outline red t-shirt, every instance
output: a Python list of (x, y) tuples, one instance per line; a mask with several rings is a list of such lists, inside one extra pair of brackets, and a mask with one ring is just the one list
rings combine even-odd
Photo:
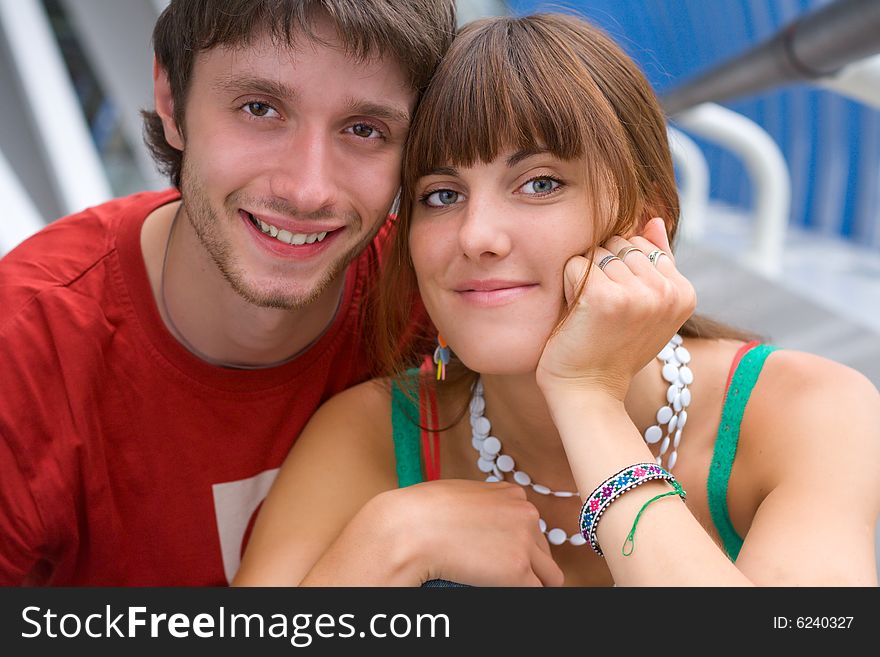
[(147, 214), (179, 197), (174, 190), (124, 197), (55, 222), (0, 260), (0, 584), (38, 583), (52, 585), (224, 585), (238, 568), (244, 535), (276, 472), (307, 420), (325, 399), (368, 376), (362, 336), (362, 300), (367, 283), (375, 276), (379, 237), (348, 269), (342, 307), (331, 327), (309, 350), (291, 362), (266, 370), (232, 370), (205, 364), (180, 345), (165, 328), (153, 298), (140, 247), (140, 231)]

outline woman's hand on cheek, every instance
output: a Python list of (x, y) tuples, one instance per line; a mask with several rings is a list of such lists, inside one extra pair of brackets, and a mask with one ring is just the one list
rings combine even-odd
[[(599, 392), (623, 400), (633, 376), (653, 358), (693, 312), (697, 300), (692, 285), (676, 268), (662, 219), (655, 218), (648, 222), (642, 234), (626, 240), (616, 235), (596, 250), (592, 264), (584, 256), (574, 256), (566, 263), (564, 274), (564, 292), (570, 313), (560, 328), (547, 342), (538, 365), (537, 380), (547, 397), (563, 392)], [(657, 249), (665, 253), (652, 263), (647, 256)], [(577, 294), (581, 281), (589, 273), (581, 294)]]

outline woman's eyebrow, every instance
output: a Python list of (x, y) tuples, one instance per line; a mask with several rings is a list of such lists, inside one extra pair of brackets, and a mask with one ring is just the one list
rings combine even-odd
[(524, 160), (530, 157), (551, 152), (546, 148), (531, 148), (527, 149), (522, 149), (509, 156), (506, 163), (508, 167), (512, 167)]
[(459, 171), (454, 167), (437, 167), (430, 170), (423, 174), (421, 177), (425, 177), (429, 176), (436, 175), (459, 176)]

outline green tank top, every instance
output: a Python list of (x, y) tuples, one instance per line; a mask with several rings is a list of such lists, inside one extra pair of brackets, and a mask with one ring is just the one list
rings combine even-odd
[[(735, 561), (744, 542), (732, 525), (728, 511), (727, 500), (728, 483), (739, 440), (740, 426), (749, 398), (767, 358), (777, 347), (766, 345), (758, 345), (745, 353), (737, 366), (729, 385), (723, 408), (707, 482), (708, 504), (711, 516), (728, 556)], [(399, 488), (423, 482), (419, 421), (418, 369), (410, 369), (403, 380), (395, 380), (392, 384), (392, 426)], [(407, 386), (410, 392), (408, 396), (400, 386)]]

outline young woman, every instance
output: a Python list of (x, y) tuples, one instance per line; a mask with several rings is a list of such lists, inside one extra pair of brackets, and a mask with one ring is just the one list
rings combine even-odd
[[(771, 347), (694, 315), (694, 290), (676, 268), (671, 249), (679, 211), (662, 113), (644, 77), (613, 42), (581, 19), (559, 15), (486, 19), (463, 29), (421, 101), (406, 150), (401, 211), (388, 276), (379, 291), (377, 309), (385, 328), (377, 340), (392, 377), (358, 386), (327, 402), (299, 438), (261, 511), (235, 583), (245, 585), (419, 585), (434, 578), (477, 585), (876, 585), (874, 530), (880, 504), (876, 473), (880, 458), (880, 397), (872, 384), (852, 370), (818, 357)], [(404, 373), (407, 355), (396, 350), (415, 285), (438, 331), (439, 346), (429, 367)]]

